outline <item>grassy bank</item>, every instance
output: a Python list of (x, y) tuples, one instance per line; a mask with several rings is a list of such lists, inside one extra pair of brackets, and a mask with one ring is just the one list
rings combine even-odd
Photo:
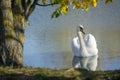
[(120, 70), (108, 71), (98, 71), (92, 72), (94, 71), (80, 70), (69, 69), (55, 70), (48, 69), (36, 68), (13, 68), (15, 69), (7, 67), (6, 68), (0, 67), (0, 80), (120, 80)]

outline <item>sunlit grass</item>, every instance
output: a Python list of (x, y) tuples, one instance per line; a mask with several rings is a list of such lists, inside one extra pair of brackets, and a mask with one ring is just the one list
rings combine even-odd
[(96, 72), (91, 71), (83, 70), (85, 69), (76, 70), (72, 68), (70, 69), (66, 69), (56, 70), (44, 68), (36, 68), (26, 67), (20, 68), (4, 67), (0, 67), (0, 80), (24, 80), (22, 79), (27, 80), (113, 80), (117, 79), (116, 80), (120, 78), (120, 70), (108, 71), (94, 71)]

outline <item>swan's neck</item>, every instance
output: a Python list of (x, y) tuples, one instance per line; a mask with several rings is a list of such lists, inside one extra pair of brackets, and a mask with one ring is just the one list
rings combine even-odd
[(83, 56), (88, 56), (86, 46), (84, 41), (83, 36), (81, 31), (78, 31), (78, 34), (77, 32), (80, 44), (80, 49), (82, 57)]

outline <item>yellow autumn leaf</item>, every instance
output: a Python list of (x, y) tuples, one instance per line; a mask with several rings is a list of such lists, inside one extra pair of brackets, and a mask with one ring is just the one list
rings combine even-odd
[(86, 7), (85, 11), (88, 11), (89, 9), (90, 8)]
[(63, 14), (67, 14), (68, 8), (68, 6), (66, 5), (64, 5), (60, 7), (60, 9)]
[(82, 1), (81, 8), (82, 9), (83, 9), (87, 11), (88, 9), (88, 2), (84, 1), (83, 3)]
[(94, 7), (98, 6), (97, 5), (97, 0), (91, 0), (91, 3), (90, 4)]
[(45, 6), (46, 3), (46, 0), (42, 0), (42, 2)]
[(113, 2), (113, 0), (106, 0), (105, 3), (107, 4)]
[(80, 2), (78, 1), (79, 2), (75, 2), (75, 4), (76, 8), (80, 8), (81, 6)]

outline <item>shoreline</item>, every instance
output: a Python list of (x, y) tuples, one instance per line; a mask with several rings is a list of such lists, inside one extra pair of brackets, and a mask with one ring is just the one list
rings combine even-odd
[(3, 68), (5, 67), (0, 67), (0, 80), (119, 80), (120, 78), (120, 70), (116, 70), (100, 71), (88, 71), (84, 69), (82, 69), (76, 70), (72, 68), (68, 69), (62, 69), (58, 70), (43, 68), (32, 68), (28, 67), (16, 68), (7, 67)]

